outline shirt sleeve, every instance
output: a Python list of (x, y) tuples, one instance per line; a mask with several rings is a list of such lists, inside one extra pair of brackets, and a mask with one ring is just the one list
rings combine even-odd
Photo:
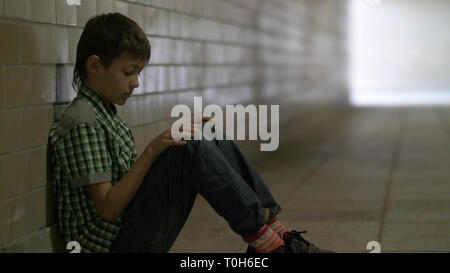
[(68, 177), (71, 188), (79, 187), (87, 185), (111, 181), (112, 177), (111, 172), (112, 159), (107, 148), (107, 141), (103, 130), (99, 125), (88, 123), (79, 123), (66, 133), (56, 151), (64, 172)]

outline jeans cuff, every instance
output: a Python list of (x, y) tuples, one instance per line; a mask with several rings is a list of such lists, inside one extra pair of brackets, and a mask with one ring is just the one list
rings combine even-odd
[(276, 206), (272, 207), (269, 208), (269, 216), (266, 222), (266, 224), (268, 224), (279, 214), (282, 209), (280, 205), (277, 204)]

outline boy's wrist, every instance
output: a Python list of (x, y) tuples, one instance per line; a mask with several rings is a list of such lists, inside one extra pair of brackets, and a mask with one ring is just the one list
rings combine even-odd
[(148, 145), (144, 151), (144, 155), (148, 157), (153, 157), (155, 154), (155, 152), (152, 146), (150, 145)]
[(150, 145), (148, 145), (144, 151), (143, 154), (145, 157), (150, 159), (152, 163), (158, 156), (157, 150), (156, 152), (155, 149)]

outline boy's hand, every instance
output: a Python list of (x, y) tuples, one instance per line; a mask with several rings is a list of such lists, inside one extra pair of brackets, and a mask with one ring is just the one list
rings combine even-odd
[[(171, 133), (171, 128), (170, 128), (165, 131), (153, 139), (152, 141), (147, 148), (147, 149), (151, 149), (156, 156), (158, 156), (165, 150), (169, 147), (172, 146), (182, 146), (187, 144), (187, 142), (183, 140), (177, 141), (172, 138)], [(189, 134), (191, 135), (191, 139), (193, 138), (195, 133), (197, 133), (198, 127), (197, 123), (191, 122), (191, 128), (186, 129), (188, 130), (183, 130), (183, 126), (180, 127), (180, 132), (183, 132), (183, 135)], [(210, 117), (202, 117), (202, 121), (208, 121), (212, 118)]]

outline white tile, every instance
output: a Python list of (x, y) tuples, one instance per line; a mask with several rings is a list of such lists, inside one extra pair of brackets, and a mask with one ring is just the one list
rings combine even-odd
[(164, 10), (158, 10), (157, 17), (157, 34), (160, 35), (167, 36), (169, 35), (169, 31), (170, 23), (169, 12)]
[(97, 0), (97, 14), (110, 13), (114, 12), (114, 1), (112, 0)]
[(9, 37), (0, 43), (0, 62), (5, 63), (19, 63), (19, 50), (20, 46), (19, 35), (19, 31), (20, 27), (16, 24), (4, 23), (0, 23), (0, 33), (2, 37)]
[(69, 63), (73, 63), (73, 65), (76, 61), (76, 55), (77, 47), (80, 37), (82, 33), (82, 29), (76, 28), (69, 28), (68, 31), (68, 47), (69, 53), (68, 51), (69, 57)]
[(58, 26), (36, 25), (21, 25), (21, 37), (22, 41), (21, 54), (22, 62), (27, 63), (66, 63), (68, 60), (68, 33), (66, 28)]
[(179, 71), (179, 67), (175, 66), (170, 66), (169, 68), (168, 66), (169, 76), (169, 80), (170, 78), (169, 85), (169, 89), (172, 90), (178, 90), (180, 81), (179, 80), (180, 75)]
[(114, 8), (115, 12), (117, 12), (122, 14), (126, 16), (129, 16), (129, 6), (127, 2), (119, 1), (115, 1), (114, 4)]
[(80, 26), (84, 26), (88, 21), (90, 19), (97, 14), (97, 3), (96, 1), (88, 0), (81, 0), (81, 5), (77, 7), (77, 25)]
[(33, 0), (34, 1), (31, 1), (32, 16), (32, 20), (49, 23), (56, 23), (56, 5), (55, 0), (41, 0), (37, 1)]
[(168, 67), (160, 66), (162, 67), (157, 67), (159, 68), (158, 75), (158, 91), (161, 92), (168, 90), (169, 90), (169, 72)]
[(4, 13), (6, 16), (24, 19), (31, 19), (31, 7), (30, 0), (3, 0), (5, 1), (4, 5), (5, 11), (4, 9)]
[(4, 79), (5, 105), (8, 107), (26, 106), (31, 104), (31, 98), (27, 95), (32, 92), (31, 85), (31, 80), (20, 80), (23, 79), (31, 79), (32, 66), (15, 66), (5, 66)]
[(146, 67), (143, 72), (145, 79), (144, 88), (145, 92), (157, 92), (158, 90), (158, 82), (159, 78), (158, 71), (159, 73), (159, 68), (155, 66), (148, 66), (150, 67)]
[(57, 24), (72, 25), (76, 25), (77, 23), (77, 6), (69, 6), (66, 1), (67, 0), (56, 0), (56, 16)]
[(168, 15), (169, 21), (169, 25), (168, 32), (166, 35), (173, 37), (177, 37), (181, 36), (182, 22), (182, 15), (177, 13), (171, 12), (169, 12)]
[(159, 12), (158, 10), (152, 7), (144, 7), (144, 31), (148, 34), (152, 35), (159, 34), (158, 31), (158, 26), (157, 21), (158, 23), (158, 18), (157, 16)]
[(38, 104), (51, 103), (55, 102), (56, 94), (56, 67), (53, 65), (48, 65), (44, 66), (34, 66), (32, 72), (32, 81), (33, 83), (32, 90), (34, 90), (36, 98), (35, 99), (35, 103)]
[(135, 4), (129, 4), (129, 17), (133, 20), (142, 28), (144, 28), (144, 24), (145, 20), (144, 21), (145, 15), (145, 10), (143, 6)]
[(162, 1), (162, 7), (166, 8), (167, 9), (175, 9), (176, 4), (175, 2), (180, 0), (160, 0), (161, 3)]
[(56, 101), (59, 102), (68, 102), (72, 101), (75, 97), (77, 92), (73, 89), (72, 84), (73, 66), (58, 66), (56, 72)]

